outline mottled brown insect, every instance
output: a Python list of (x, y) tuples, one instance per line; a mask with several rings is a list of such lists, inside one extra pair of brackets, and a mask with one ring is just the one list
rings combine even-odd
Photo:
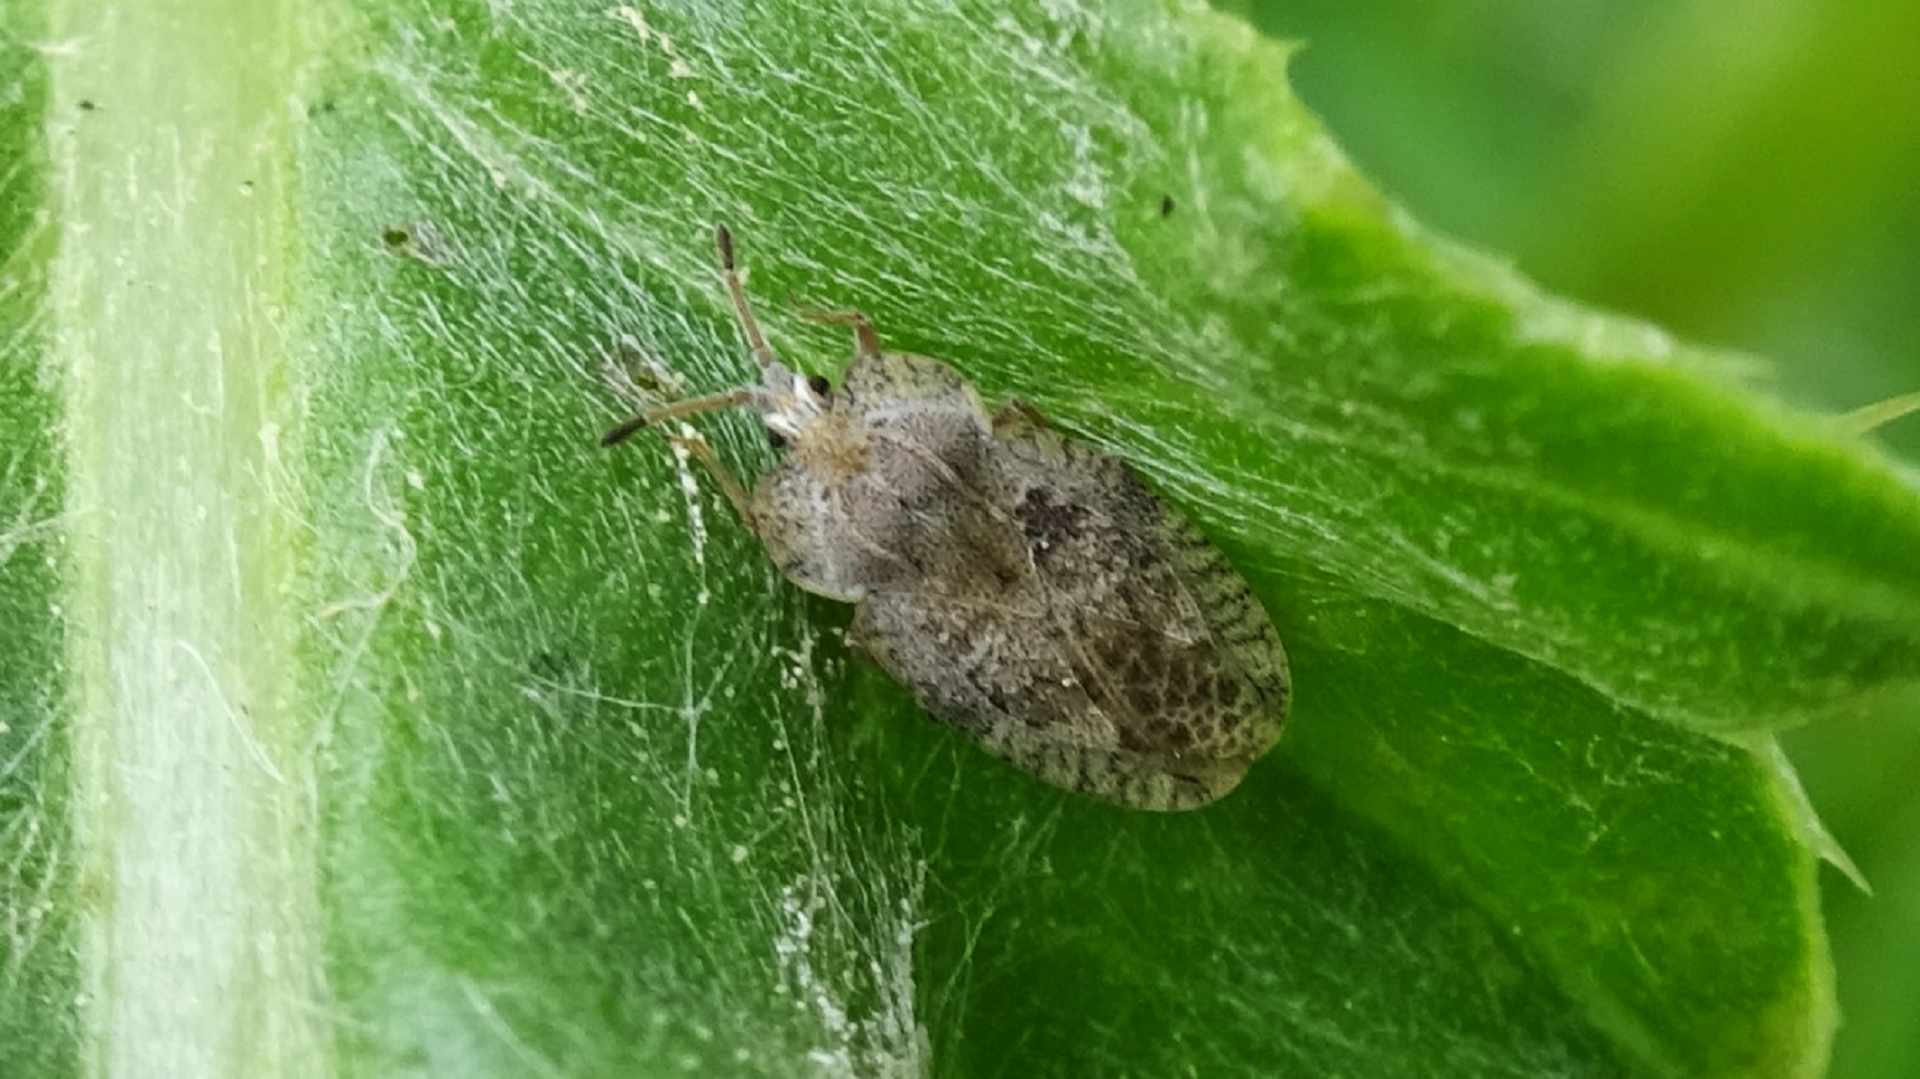
[(978, 739), (987, 749), (1050, 783), (1123, 805), (1152, 811), (1194, 808), (1227, 794), (1279, 737), (1290, 693), (1286, 657), (1269, 619), (1234, 568), (1186, 520), (1151, 494), (1124, 462), (1069, 441), (1018, 400), (989, 417), (973, 389), (945, 364), (927, 357), (883, 352), (872, 326), (855, 311), (811, 312), (810, 318), (853, 327), (856, 351), (840, 388), (792, 372), (774, 356), (755, 320), (734, 266), (732, 239), (724, 226), (716, 234), (725, 281), (764, 383), (670, 405), (631, 419), (603, 437), (608, 446), (665, 419), (736, 406), (755, 409), (787, 454), (748, 494), (699, 439), (678, 440), (709, 470), (789, 579), (810, 591), (858, 605), (849, 641), (910, 689), (929, 713)]

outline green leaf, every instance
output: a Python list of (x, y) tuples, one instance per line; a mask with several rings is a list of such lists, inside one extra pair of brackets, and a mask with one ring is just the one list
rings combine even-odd
[[(174, 9), (58, 10), (49, 35), (79, 45), (28, 59), (28, 89), (0, 136), (29, 150), (0, 248), (26, 289), (4, 295), (9, 453), (53, 495), (0, 486), (0, 521), (43, 519), (39, 576), (7, 570), (2, 600), (21, 633), (2, 776), (6, 901), (54, 896), (30, 949), (9, 938), (0, 1070), (229, 1074), (914, 1074), (1817, 1075), (1835, 1017), (1813, 877), (1821, 839), (1769, 732), (1915, 684), (1920, 666), (1920, 500), (1910, 479), (1822, 420), (1794, 415), (1740, 387), (1745, 362), (1543, 296), (1496, 264), (1424, 233), (1369, 188), (1285, 87), (1283, 49), (1190, 5), (604, 7), (443, 2), (337, 14), (181, 3)], [(731, 224), (775, 347), (810, 371), (839, 367), (849, 343), (792, 315), (784, 298), (863, 307), (891, 345), (947, 358), (991, 399), (1017, 393), (1082, 438), (1127, 457), (1241, 566), (1290, 648), (1298, 701), (1280, 750), (1218, 807), (1174, 817), (1125, 812), (1042, 787), (933, 724), (838, 641), (849, 612), (789, 586), (693, 465), (650, 437), (608, 454), (594, 440), (623, 410), (601, 370), (635, 357), (663, 397), (725, 389), (751, 374), (708, 245), (715, 220)], [(724, 459), (751, 475), (773, 458), (750, 417), (700, 421)]]
[(9, 0), (0, 0), (0, 1072), (27, 1076), (69, 1074), (76, 1066), (79, 1041), (72, 1001), (80, 972), (75, 949), (78, 914), (77, 882), (67, 827), (75, 786), (64, 744), (71, 718), (62, 712), (62, 613), (61, 536), (71, 518), (63, 516), (64, 470), (54, 431), (61, 410), (47, 360), (52, 328), (48, 305), (48, 267), (56, 238), (49, 209), (48, 159), (40, 128), (48, 101), (45, 70), (27, 44), (37, 22), (17, 17)]

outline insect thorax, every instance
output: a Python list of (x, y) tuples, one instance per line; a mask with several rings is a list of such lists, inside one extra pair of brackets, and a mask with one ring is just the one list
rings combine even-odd
[(762, 538), (789, 575), (804, 587), (848, 599), (879, 590), (963, 591), (1002, 588), (1030, 572), (1018, 525), (996, 508), (1003, 499), (994, 462), (991, 431), (983, 417), (950, 408), (881, 406), (869, 409), (844, 397), (828, 412), (813, 419), (790, 444), (786, 459), (762, 480), (755, 497)]

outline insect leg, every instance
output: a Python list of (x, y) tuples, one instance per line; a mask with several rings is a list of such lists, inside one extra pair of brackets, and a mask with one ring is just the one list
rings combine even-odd
[(1035, 407), (1018, 398), (1009, 398), (992, 418), (992, 426), (995, 431), (1023, 422), (1044, 430), (1051, 429), (1052, 425)]
[(652, 369), (646, 353), (630, 338), (622, 336), (602, 355), (600, 373), (603, 384), (615, 394), (639, 410), (644, 410), (664, 387), (665, 381), (663, 374)]
[(842, 634), (842, 638), (850, 653), (869, 662), (878, 663), (874, 658), (874, 633), (866, 624), (867, 618), (862, 614), (857, 614), (853, 622)]
[(716, 395), (680, 401), (633, 417), (608, 432), (601, 439), (601, 446), (613, 446), (640, 430), (664, 420), (697, 413), (738, 407), (749, 402), (753, 394), (748, 389), (740, 388)]
[(750, 530), (755, 528), (755, 519), (747, 491), (720, 461), (707, 442), (697, 435), (687, 435), (668, 433), (665, 437), (700, 462), (724, 492)]
[(738, 318), (757, 362), (763, 370), (776, 364), (776, 357), (767, 342), (753, 314), (736, 269), (733, 242), (730, 232), (723, 224), (716, 227), (716, 241), (726, 286), (734, 304)]
[(848, 309), (819, 309), (798, 305), (802, 317), (817, 323), (829, 325), (851, 325), (854, 329), (856, 349), (856, 358), (877, 358), (881, 353), (881, 346), (876, 331), (860, 311)]

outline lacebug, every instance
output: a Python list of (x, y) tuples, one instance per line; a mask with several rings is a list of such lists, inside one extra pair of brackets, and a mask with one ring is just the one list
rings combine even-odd
[(763, 337), (736, 269), (732, 237), (723, 225), (715, 233), (724, 281), (762, 383), (672, 404), (634, 417), (603, 436), (607, 446), (666, 419), (737, 407), (756, 411), (784, 455), (748, 492), (699, 437), (672, 437), (706, 468), (785, 575), (803, 589), (857, 605), (848, 641), (909, 689), (928, 713), (1046, 782), (1127, 807), (1176, 811), (1208, 804), (1230, 791), (1280, 736), (1291, 690), (1286, 655), (1269, 618), (1236, 570), (1184, 517), (1154, 496), (1124, 461), (1069, 440), (1018, 399), (989, 415), (973, 389), (941, 360), (884, 351), (874, 328), (857, 310), (811, 311), (808, 318), (852, 327), (855, 353), (839, 387), (785, 367)]

